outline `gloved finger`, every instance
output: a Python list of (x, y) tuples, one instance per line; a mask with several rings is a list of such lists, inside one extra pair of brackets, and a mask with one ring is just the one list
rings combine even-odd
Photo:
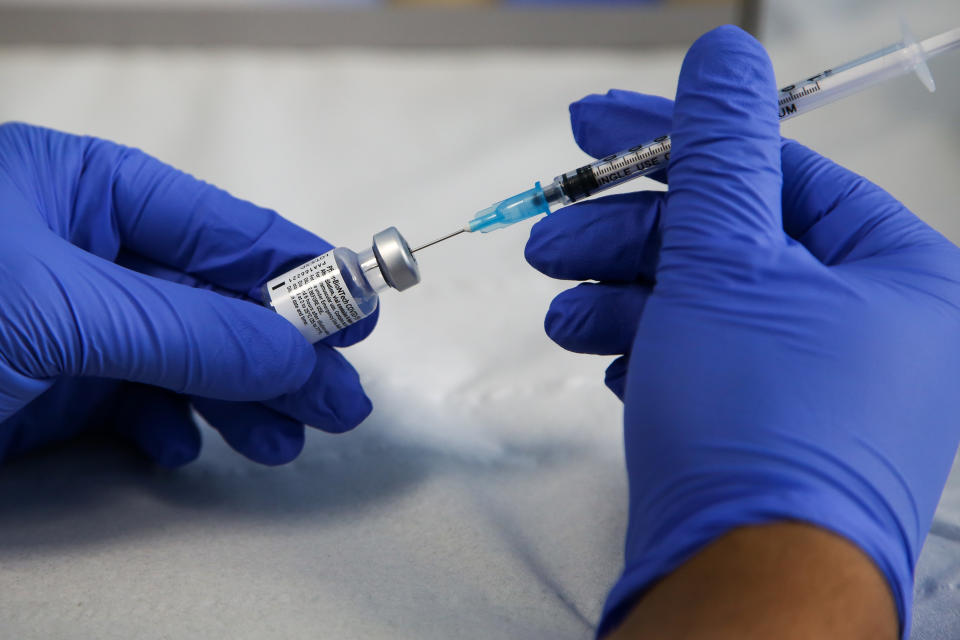
[[(28, 379), (28, 384), (36, 390), (36, 394), (31, 401), (21, 405), (18, 411), (6, 415), (0, 414), (4, 418), (0, 424), (0, 462), (72, 438), (85, 431), (108, 425), (114, 398), (121, 382), (99, 378), (58, 377), (39, 380)], [(5, 384), (0, 384), (0, 398), (8, 397), (12, 390)], [(3, 383), (7, 383), (8, 377), (2, 376)]]
[[(35, 378), (62, 375), (109, 377), (154, 385), (178, 392), (227, 399), (267, 399), (296, 390), (309, 378), (317, 359), (314, 350), (293, 325), (279, 315), (259, 305), (132, 272), (76, 248), (57, 238), (64, 245), (59, 252), (73, 252), (72, 260), (56, 271), (41, 268), (32, 280), (33, 290), (23, 292), (23, 298), (31, 303), (13, 312), (25, 314), (18, 326), (29, 328), (30, 352), (40, 353), (31, 373)], [(49, 280), (42, 288), (37, 286), (43, 277)]]
[(605, 372), (605, 385), (622, 401), (624, 400), (626, 385), (626, 378), (629, 366), (629, 355), (623, 355), (614, 360), (607, 368)]
[[(770, 61), (760, 43), (737, 27), (727, 26), (716, 29), (699, 38), (688, 51), (680, 74), (672, 131), (669, 202), (662, 219), (662, 245), (659, 276), (678, 266), (701, 266), (705, 250), (717, 259), (716, 248), (732, 240), (750, 245), (750, 251), (721, 250), (723, 260), (756, 259), (758, 247), (780, 245), (785, 242), (780, 211), (781, 189), (780, 142), (776, 87)], [(715, 263), (709, 272), (716, 273)]]
[(658, 227), (661, 209), (665, 200), (665, 193), (648, 191), (609, 196), (575, 204), (542, 218), (532, 227), (530, 237), (525, 248), (525, 257), (531, 266), (553, 278), (573, 280), (598, 280), (610, 282), (633, 282), (639, 279), (650, 281), (654, 279), (660, 240)]
[(218, 286), (258, 299), (260, 286), (269, 279), (331, 249), (328, 242), (281, 217), (274, 211), (256, 206), (165, 164), (140, 151), (100, 139), (77, 137), (47, 130), (46, 137), (60, 146), (75, 148), (69, 156), (82, 158), (73, 213), (73, 217), (101, 227), (118, 236), (122, 245), (148, 258)]
[[(342, 432), (352, 429), (365, 419), (372, 409), (372, 405), (361, 387), (357, 373), (344, 357), (329, 346), (329, 342), (338, 337), (343, 341), (342, 332), (314, 345), (316, 360), (310, 377), (301, 387), (290, 393), (269, 400), (265, 403), (273, 409), (300, 422), (331, 432)], [(223, 289), (130, 252), (123, 252), (118, 263), (148, 274), (178, 283), (219, 292)]]
[(573, 352), (602, 355), (615, 355), (627, 353), (632, 345), (643, 309), (652, 290), (650, 286), (638, 284), (583, 283), (561, 293), (553, 299), (545, 319), (545, 329), (548, 336), (563, 348)]
[(784, 139), (781, 150), (783, 173), (783, 225), (788, 234), (799, 241), (824, 264), (830, 265), (853, 261), (929, 240), (939, 241), (936, 233), (892, 196), (865, 178), (841, 166), (794, 141)]
[(232, 448), (249, 459), (262, 464), (273, 466), (288, 463), (297, 457), (302, 450), (305, 441), (304, 428), (300, 422), (278, 413), (260, 403), (254, 402), (226, 402), (207, 398), (193, 397), (192, 401), (195, 408), (221, 435)]
[[(601, 158), (635, 146), (647, 143), (659, 137), (670, 133), (673, 123), (673, 101), (662, 97), (614, 89), (603, 95), (592, 94), (570, 105), (571, 124), (575, 141), (582, 150), (596, 158)], [(658, 171), (647, 176), (666, 183), (666, 171)]]
[(362, 389), (357, 372), (339, 352), (324, 344), (316, 344), (317, 359), (312, 375), (302, 387), (293, 392), (265, 402), (267, 406), (302, 423), (333, 433), (345, 432), (359, 425), (372, 412), (372, 404)]
[(114, 418), (114, 431), (133, 442), (146, 456), (162, 467), (173, 469), (184, 465), (198, 458), (202, 444), (201, 434), (191, 415), (189, 403), (186, 397), (161, 388), (129, 383), (123, 387)]
[(221, 287), (155, 261), (135, 252), (124, 249), (119, 252), (114, 262), (127, 269), (153, 277), (196, 288), (208, 290), (225, 296), (244, 300), (255, 301), (242, 293)]
[[(180, 284), (209, 290), (227, 296), (245, 299), (260, 304), (260, 298), (250, 298), (245, 294), (234, 292), (145, 257), (133, 251), (122, 250), (117, 257), (116, 263), (134, 271)], [(379, 310), (379, 305), (370, 315), (356, 323), (320, 341), (330, 346), (339, 347), (346, 347), (365, 339), (373, 330), (378, 320)]]

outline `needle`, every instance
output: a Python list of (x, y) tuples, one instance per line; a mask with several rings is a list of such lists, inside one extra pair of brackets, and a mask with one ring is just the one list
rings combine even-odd
[(423, 249), (453, 237), (469, 230), (465, 227), (422, 245), (412, 250), (411, 253), (415, 253)]

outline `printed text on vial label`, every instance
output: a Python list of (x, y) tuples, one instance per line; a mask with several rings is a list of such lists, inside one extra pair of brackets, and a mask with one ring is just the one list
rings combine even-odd
[(274, 308), (297, 326), (305, 336), (313, 341), (334, 333), (363, 318), (344, 282), (333, 255), (330, 251), (269, 283)]

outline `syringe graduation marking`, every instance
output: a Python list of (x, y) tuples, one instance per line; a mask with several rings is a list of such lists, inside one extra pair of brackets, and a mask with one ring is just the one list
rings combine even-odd
[(670, 139), (642, 148), (641, 152), (632, 152), (627, 155), (617, 158), (616, 156), (606, 163), (602, 161), (593, 167), (594, 173), (598, 179), (629, 166), (634, 165), (669, 152), (672, 146)]
[(821, 87), (819, 81), (815, 81), (812, 86), (808, 85), (801, 91), (796, 93), (791, 92), (786, 96), (778, 100), (778, 105), (782, 107), (786, 104), (820, 91)]

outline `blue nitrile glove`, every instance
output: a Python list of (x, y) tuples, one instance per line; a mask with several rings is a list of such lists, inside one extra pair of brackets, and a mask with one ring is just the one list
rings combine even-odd
[(191, 403), (241, 454), (270, 465), (291, 461), (303, 447), (303, 423), (329, 431), (344, 431), (358, 424), (372, 409), (353, 368), (333, 347), (355, 343), (373, 330), (374, 316), (313, 347), (286, 319), (259, 305), (259, 287), (271, 277), (330, 249), (330, 244), (269, 211), (240, 200), (135, 150), (94, 138), (74, 136), (21, 124), (0, 125), (0, 338), (0, 459), (74, 434), (84, 429), (117, 429), (163, 466), (178, 466), (197, 457), (201, 438), (189, 412)]
[(876, 186), (798, 144), (780, 139), (773, 72), (763, 48), (744, 32), (728, 26), (707, 34), (691, 47), (682, 68), (675, 105), (661, 99), (621, 92), (587, 98), (571, 107), (578, 143), (598, 157), (671, 131), (673, 140), (668, 192), (616, 196), (570, 207), (536, 224), (526, 251), (531, 264), (557, 278), (603, 280), (562, 293), (552, 304), (546, 323), (549, 334), (562, 345), (581, 352), (627, 354), (611, 372), (625, 400), (625, 448), (631, 494), (624, 572), (609, 596), (599, 633), (611, 630), (645, 589), (713, 539), (739, 525), (786, 520), (807, 521), (848, 537), (870, 556), (889, 581), (905, 638), (909, 632), (913, 571), (960, 438), (960, 250)]

